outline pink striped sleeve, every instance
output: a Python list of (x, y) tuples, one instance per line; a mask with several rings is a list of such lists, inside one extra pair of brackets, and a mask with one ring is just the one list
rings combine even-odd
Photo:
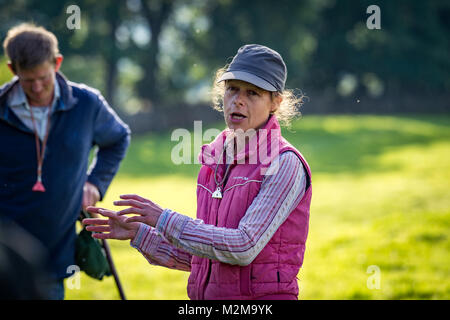
[(130, 245), (138, 250), (147, 260), (150, 264), (167, 267), (173, 269), (186, 271), (190, 271), (191, 254), (190, 254), (183, 250), (175, 247), (162, 237), (162, 235), (153, 228), (145, 224), (141, 224), (135, 237), (130, 243)]
[(277, 164), (277, 170), (273, 170), (274, 174), (265, 176), (258, 194), (244, 216), (241, 220), (237, 229), (221, 228), (206, 224), (201, 220), (188, 217), (167, 209), (159, 219), (156, 228), (167, 240), (175, 246), (195, 255), (212, 259), (231, 264), (246, 265), (250, 264), (271, 238), (281, 224), (285, 221), (289, 214), (297, 205), (305, 193), (306, 179), (304, 168), (299, 158), (292, 152), (286, 152), (281, 155)]

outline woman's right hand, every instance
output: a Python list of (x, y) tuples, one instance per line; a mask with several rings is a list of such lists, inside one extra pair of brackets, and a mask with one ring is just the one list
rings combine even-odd
[(133, 240), (139, 228), (140, 223), (136, 222), (124, 222), (128, 218), (125, 216), (120, 216), (114, 211), (102, 208), (89, 206), (85, 209), (91, 213), (97, 213), (109, 219), (105, 219), (91, 218), (83, 219), (82, 222), (86, 226), (86, 230), (96, 232), (91, 235), (95, 238), (102, 239)]

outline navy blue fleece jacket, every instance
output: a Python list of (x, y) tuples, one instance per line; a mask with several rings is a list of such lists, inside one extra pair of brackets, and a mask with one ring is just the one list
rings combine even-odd
[[(69, 81), (60, 73), (56, 73), (56, 80), (60, 86), (61, 96), (51, 116), (51, 125), (43, 165), (42, 180), (47, 192), (33, 192), (32, 188), (36, 180), (37, 159), (34, 133), (26, 126), (21, 121), (8, 106), (8, 94), (13, 87), (19, 85), (17, 77), (0, 88), (0, 218), (13, 220), (40, 241), (48, 250), (47, 268), (51, 276), (58, 279), (70, 276), (67, 272), (67, 267), (74, 264), (74, 252), (76, 235), (75, 224), (80, 212), (84, 185), (87, 180), (97, 186), (103, 198), (126, 153), (130, 138), (130, 131), (127, 125), (118, 117), (98, 91), (82, 84), (77, 84)], [(88, 176), (88, 160), (90, 151), (96, 144), (98, 148), (95, 165)]]

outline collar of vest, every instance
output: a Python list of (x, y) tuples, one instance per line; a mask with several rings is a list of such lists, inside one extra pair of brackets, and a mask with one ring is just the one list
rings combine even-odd
[[(213, 142), (202, 146), (198, 159), (201, 164), (212, 167), (218, 164), (230, 163), (231, 164), (262, 164), (269, 165), (272, 161), (274, 157), (278, 156), (281, 143), (281, 128), (275, 115), (271, 115), (265, 125), (261, 128), (255, 131), (243, 135), (251, 138), (244, 148), (239, 147), (244, 144), (244, 139), (235, 138), (235, 132), (227, 128), (219, 134)], [(241, 151), (234, 155), (234, 143)], [(227, 148), (226, 153), (234, 156), (227, 159), (223, 147)]]

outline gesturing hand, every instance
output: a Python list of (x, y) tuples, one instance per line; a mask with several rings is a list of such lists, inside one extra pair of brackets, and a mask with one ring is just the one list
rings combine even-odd
[(83, 219), (82, 223), (87, 226), (86, 228), (88, 231), (99, 232), (92, 235), (94, 238), (101, 239), (114, 239), (123, 240), (134, 239), (134, 238), (139, 227), (139, 223), (128, 223), (124, 221), (128, 218), (119, 215), (114, 211), (96, 207), (87, 207), (87, 211), (91, 213), (97, 213), (105, 217), (108, 217), (108, 219), (104, 219), (92, 218)]
[(114, 205), (119, 206), (129, 206), (131, 207), (117, 212), (117, 215), (120, 216), (127, 214), (135, 214), (136, 216), (129, 217), (124, 220), (128, 223), (133, 222), (141, 222), (153, 227), (155, 226), (163, 210), (159, 205), (149, 200), (134, 194), (128, 194), (119, 196), (122, 200), (114, 201)]

